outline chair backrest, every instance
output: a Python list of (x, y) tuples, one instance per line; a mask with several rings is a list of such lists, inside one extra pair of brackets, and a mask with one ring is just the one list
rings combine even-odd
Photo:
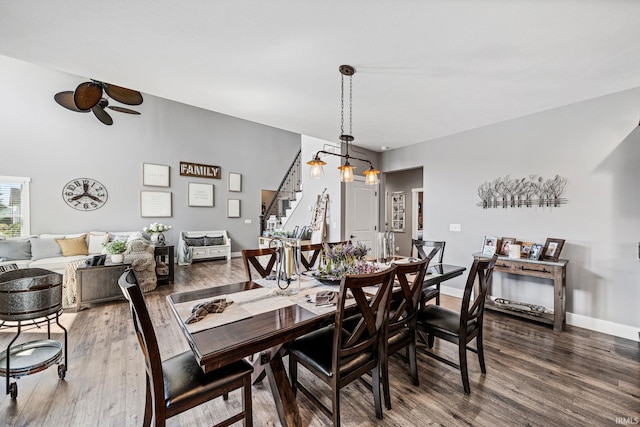
[[(469, 324), (476, 322), (480, 329), (482, 326), (486, 295), (491, 284), (494, 267), (498, 257), (497, 253), (491, 258), (475, 259), (469, 272), (463, 295), (460, 317), (460, 335), (464, 334)], [(472, 302), (471, 297), (476, 280), (476, 276), (478, 281), (477, 291)]]
[[(268, 276), (271, 272), (275, 264), (277, 257), (277, 251), (273, 248), (262, 248), (260, 249), (246, 249), (242, 250), (243, 259), (245, 268), (246, 276), (248, 281), (252, 281), (251, 270), (252, 265), (258, 273), (263, 278)], [(262, 264), (258, 258), (258, 257), (269, 256), (266, 266)]]
[(446, 241), (434, 241), (420, 240), (412, 239), (411, 255), (413, 255), (413, 249), (415, 248), (417, 252), (417, 257), (421, 259), (425, 258), (427, 256), (425, 248), (437, 248), (439, 251), (437, 258), (437, 263), (442, 263), (444, 254), (445, 247)]
[[(300, 259), (301, 263), (306, 270), (311, 270), (315, 266), (320, 254), (324, 247), (322, 243), (318, 243), (316, 244), (309, 244), (300, 246)], [(310, 252), (306, 257), (305, 252)]]
[(417, 262), (405, 263), (397, 264), (396, 275), (397, 280), (400, 285), (400, 292), (393, 293), (389, 317), (389, 333), (403, 327), (408, 323), (415, 322), (417, 318), (417, 313), (423, 286), (424, 279), (429, 263), (438, 250), (434, 248), (429, 255)]
[[(341, 281), (335, 318), (333, 364), (334, 374), (340, 372), (340, 360), (355, 354), (371, 353), (376, 359), (378, 355), (378, 346), (382, 331), (388, 320), (391, 292), (396, 269), (395, 264), (386, 269), (376, 273), (357, 275), (345, 275)], [(361, 317), (359, 321), (353, 330), (349, 330), (343, 327), (345, 316), (345, 304), (349, 293), (354, 297), (358, 313)], [(373, 296), (368, 297), (365, 293), (365, 287), (369, 289), (377, 286), (377, 290)]]
[(153, 413), (158, 414), (165, 410), (164, 395), (164, 387), (162, 361), (156, 336), (150, 316), (146, 306), (143, 294), (134, 271), (130, 267), (119, 278), (118, 283), (122, 292), (129, 303), (133, 319), (134, 328), (144, 357), (147, 377), (151, 394), (153, 409)]

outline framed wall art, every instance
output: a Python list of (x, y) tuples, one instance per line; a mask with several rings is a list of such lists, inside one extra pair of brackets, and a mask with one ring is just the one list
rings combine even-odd
[(214, 207), (214, 184), (209, 184), (189, 182), (188, 185), (188, 206), (193, 207)]
[(392, 227), (392, 231), (397, 232), (405, 232), (405, 193), (401, 191), (397, 192), (393, 192), (391, 195)]
[(558, 261), (560, 253), (564, 244), (565, 240), (561, 239), (551, 238), (547, 238), (544, 247), (542, 251), (542, 259), (552, 261)]
[(227, 217), (231, 218), (235, 218), (240, 217), (240, 200), (238, 199), (228, 199), (227, 202)]
[(166, 165), (160, 165), (147, 163), (143, 163), (143, 185), (145, 186), (170, 187), (170, 182), (169, 178), (170, 174), (170, 167)]
[(172, 192), (148, 191), (140, 191), (140, 207), (141, 217), (172, 217)]
[(242, 175), (238, 173), (229, 172), (228, 189), (231, 192), (241, 192), (242, 190)]

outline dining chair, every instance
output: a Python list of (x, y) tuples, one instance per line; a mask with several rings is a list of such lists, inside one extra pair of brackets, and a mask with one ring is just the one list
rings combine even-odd
[[(243, 249), (242, 252), (246, 275), (248, 281), (252, 280), (251, 267), (252, 265), (262, 278), (267, 277), (271, 272), (277, 260), (277, 251), (273, 248), (261, 248), (259, 249)], [(265, 266), (260, 260), (259, 257), (265, 257), (268, 256), (267, 262)]]
[(205, 374), (190, 350), (165, 360), (161, 360), (156, 334), (134, 271), (128, 268), (119, 278), (118, 283), (125, 297), (129, 301), (135, 331), (145, 360), (146, 376), (146, 392), (143, 426), (165, 426), (167, 419), (220, 396), (227, 401), (229, 392), (242, 388), (242, 411), (215, 426), (225, 426), (243, 420), (245, 426), (252, 426), (251, 374), (254, 368), (247, 362), (240, 360)]
[[(416, 249), (417, 257), (421, 259), (426, 257), (426, 248), (431, 248), (438, 249), (438, 255), (436, 259), (438, 264), (442, 264), (446, 242), (444, 241), (429, 241), (412, 239), (411, 255), (413, 256), (413, 249)], [(435, 298), (436, 302), (436, 305), (440, 305), (440, 282), (424, 289), (422, 293), (422, 305), (425, 305), (429, 301)]]
[(399, 291), (393, 292), (391, 298), (391, 303), (386, 340), (383, 354), (384, 354), (382, 370), (382, 383), (386, 408), (391, 410), (388, 361), (389, 357), (397, 353), (402, 349), (406, 349), (406, 357), (409, 362), (411, 376), (413, 385), (419, 386), (419, 380), (416, 359), (416, 330), (417, 314), (420, 303), (422, 286), (429, 263), (439, 249), (433, 249), (431, 253), (421, 260), (416, 262), (402, 263), (397, 264), (395, 285), (399, 285)]
[(308, 244), (300, 246), (300, 261), (306, 271), (308, 271), (314, 268), (324, 247), (324, 243), (317, 243), (315, 244)]
[[(313, 268), (321, 257), (323, 251), (326, 246), (330, 248), (337, 245), (343, 245), (348, 243), (350, 241), (338, 241), (340, 242), (319, 243), (315, 244), (301, 245), (300, 249), (301, 253), (301, 262), (304, 267), (307, 271), (313, 269)], [(309, 254), (305, 256), (305, 252), (312, 252)]]
[[(476, 259), (471, 267), (464, 290), (460, 313), (434, 304), (425, 306), (418, 312), (417, 321), (417, 327), (418, 335), (426, 345), (425, 354), (460, 370), (465, 394), (470, 394), (469, 379), (467, 365), (467, 350), (477, 353), (482, 374), (486, 374), (486, 369), (483, 348), (483, 319), (485, 304), (485, 299), (492, 280), (492, 274), (498, 256), (496, 255), (489, 259)], [(444, 358), (432, 351), (435, 337), (454, 343), (458, 345), (459, 364)], [(468, 345), (474, 338), (476, 342), (476, 349)], [(477, 290), (473, 289), (477, 277)], [(475, 296), (472, 301), (472, 290)]]
[[(372, 372), (372, 388), (376, 417), (382, 420), (381, 386), (380, 388), (382, 348), (381, 341), (384, 337), (389, 314), (390, 298), (396, 267), (393, 265), (386, 269), (375, 273), (359, 275), (346, 275), (341, 281), (337, 304), (334, 324), (310, 333), (294, 340), (289, 346), (289, 371), (292, 387), (295, 395), (298, 389), (316, 406), (333, 421), (334, 426), (340, 426), (340, 390), (347, 385), (370, 371)], [(325, 406), (312, 392), (298, 381), (298, 363), (303, 366), (322, 381), (331, 387), (332, 410)], [(361, 317), (351, 324), (346, 325), (347, 316), (357, 315)], [(355, 303), (352, 307), (345, 307), (349, 293)], [(375, 292), (372, 297), (368, 292)], [(376, 286), (377, 290), (370, 290)]]

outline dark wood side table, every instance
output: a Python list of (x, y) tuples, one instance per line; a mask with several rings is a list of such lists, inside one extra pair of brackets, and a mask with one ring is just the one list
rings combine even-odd
[(84, 304), (104, 302), (123, 298), (123, 295), (118, 284), (118, 279), (122, 274), (131, 265), (127, 263), (112, 263), (108, 261), (104, 265), (96, 266), (79, 265), (76, 270), (76, 281), (77, 285), (76, 306), (77, 311), (81, 310)]
[(161, 262), (168, 266), (168, 270), (167, 274), (158, 274), (156, 267), (156, 272), (157, 280), (159, 284), (164, 283), (174, 283), (174, 245), (154, 245), (154, 256), (156, 260), (156, 263)]

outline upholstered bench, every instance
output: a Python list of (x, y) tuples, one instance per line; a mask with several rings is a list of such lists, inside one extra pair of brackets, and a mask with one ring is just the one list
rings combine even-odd
[(231, 241), (228, 237), (226, 230), (211, 230), (207, 231), (181, 231), (178, 245), (178, 261), (179, 265), (189, 265), (192, 261), (199, 260), (204, 260), (220, 258), (231, 259)]

